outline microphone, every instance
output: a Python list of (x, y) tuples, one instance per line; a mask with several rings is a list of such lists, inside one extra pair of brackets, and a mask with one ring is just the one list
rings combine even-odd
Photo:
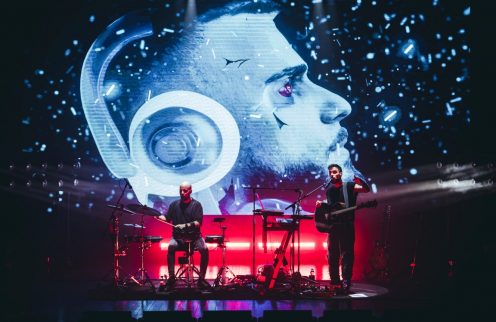
[(332, 182), (330, 179), (326, 184), (325, 183), (324, 189), (327, 189), (329, 187)]

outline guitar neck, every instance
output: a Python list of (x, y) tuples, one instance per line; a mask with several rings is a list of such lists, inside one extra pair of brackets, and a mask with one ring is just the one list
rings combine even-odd
[(359, 206), (355, 206), (351, 207), (335, 211), (334, 211), (331, 213), (335, 215), (343, 213), (356, 209)]

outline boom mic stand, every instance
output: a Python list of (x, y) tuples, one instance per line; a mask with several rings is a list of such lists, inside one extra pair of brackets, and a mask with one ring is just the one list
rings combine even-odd
[(291, 237), (293, 238), (292, 245), (293, 243), (292, 250), (290, 256), (292, 263), (293, 276), (299, 276), (297, 277), (306, 281), (314, 284), (318, 284), (318, 282), (306, 277), (301, 276), (300, 269), (300, 226), (299, 228), (301, 217), (301, 212), (300, 201), (308, 197), (321, 188), (326, 187), (331, 183), (329, 182), (325, 182), (312, 190), (308, 193), (304, 195), (302, 189), (295, 189), (296, 192), (298, 192), (298, 197), (296, 201), (286, 207), (285, 210), (292, 208), (293, 218), (293, 223), (294, 227), (296, 227), (298, 235), (297, 240), (298, 238), (297, 259), (297, 267), (298, 269), (296, 273), (294, 270), (294, 235)]

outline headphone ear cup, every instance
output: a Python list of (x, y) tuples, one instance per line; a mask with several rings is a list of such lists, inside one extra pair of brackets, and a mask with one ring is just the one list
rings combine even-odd
[[(135, 40), (152, 35), (153, 31), (149, 16), (137, 13), (133, 13), (120, 18), (106, 28), (104, 32), (98, 36), (88, 51), (82, 66), (80, 82), (80, 91), (83, 110), (90, 129), (104, 163), (117, 178), (128, 178), (137, 174), (136, 168), (130, 166), (130, 154), (126, 143), (109, 113), (109, 109), (105, 102), (104, 80), (109, 64), (122, 47)], [(124, 30), (126, 32), (118, 32)]]
[(136, 113), (131, 123), (129, 131), (129, 137), (132, 163), (140, 170), (132, 183), (135, 191), (141, 188), (151, 193), (167, 196), (177, 196), (177, 182), (188, 181), (194, 186), (196, 192), (208, 188), (219, 181), (231, 170), (239, 154), (240, 142), (239, 130), (235, 120), (226, 108), (216, 101), (208, 97), (198, 93), (187, 91), (171, 91), (159, 95), (146, 102)]

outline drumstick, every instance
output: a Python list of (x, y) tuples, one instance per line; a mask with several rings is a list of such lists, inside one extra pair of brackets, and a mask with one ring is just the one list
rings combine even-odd
[(174, 225), (160, 218), (156, 217), (154, 217), (155, 219), (170, 226), (174, 227)]

